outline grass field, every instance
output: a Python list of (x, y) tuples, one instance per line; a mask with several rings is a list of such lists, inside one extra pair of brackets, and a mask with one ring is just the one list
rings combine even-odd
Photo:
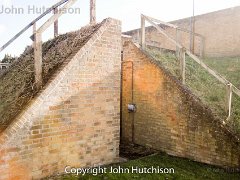
[[(211, 108), (215, 115), (219, 117), (223, 120), (227, 120), (227, 110), (226, 101), (227, 95), (226, 86), (221, 83), (198, 64), (193, 60), (190, 57), (186, 56), (186, 84), (192, 92), (196, 95), (207, 105)], [(203, 60), (207, 65), (238, 87), (240, 86), (240, 58), (208, 58)], [(149, 53), (163, 64), (163, 66), (167, 69), (180, 80), (180, 67), (179, 62), (176, 58), (175, 54), (171, 53), (172, 52), (163, 53), (157, 50), (149, 49)], [(232, 128), (235, 133), (240, 134), (240, 98), (236, 95), (234, 95), (232, 104), (233, 108), (232, 115), (232, 119), (227, 122)]]
[[(235, 57), (231, 58), (208, 58), (204, 59), (204, 62), (210, 67), (215, 70), (232, 83), (239, 89), (240, 89), (240, 57)], [(233, 115), (232, 124), (239, 133), (240, 131), (240, 98), (235, 94), (234, 93), (233, 104), (232, 102), (233, 110)]]
[[(79, 180), (77, 179), (84, 180), (129, 180), (134, 179), (139, 180), (137, 179), (144, 180), (163, 180), (167, 179), (172, 180), (170, 179), (185, 180), (206, 180), (204, 179), (213, 180), (240, 180), (240, 174), (235, 172), (235, 173), (229, 169), (225, 170), (215, 167), (202, 164), (185, 159), (182, 158), (172, 157), (165, 154), (157, 154), (153, 155), (139, 159), (130, 161), (125, 163), (113, 165), (116, 167), (121, 166), (121, 168), (126, 168), (131, 169), (131, 167), (152, 167), (173, 168), (175, 173), (163, 174), (140, 174), (134, 173), (112, 174), (113, 173), (100, 174), (96, 176), (89, 174), (84, 176), (80, 175), (79, 176), (73, 175), (68, 175), (56, 177), (50, 179), (73, 180)], [(110, 171), (109, 166), (107, 171)]]

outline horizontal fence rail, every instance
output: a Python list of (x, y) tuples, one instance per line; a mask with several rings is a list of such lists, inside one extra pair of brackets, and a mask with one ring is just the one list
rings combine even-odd
[[(49, 8), (42, 14), (31, 22), (11, 39), (5, 44), (0, 48), (0, 52), (2, 51), (12, 43), (27, 30), (31, 27), (33, 27), (33, 33), (30, 38), (31, 38), (33, 42), (34, 54), (34, 66), (35, 80), (36, 88), (39, 89), (42, 87), (42, 80), (43, 82), (42, 73), (42, 33), (46, 31), (53, 23), (54, 25), (54, 37), (58, 36), (58, 21), (59, 17), (63, 15), (66, 9), (68, 9), (78, 0), (62, 0), (60, 1)], [(90, 24), (92, 25), (96, 23), (96, 0), (90, 0)], [(51, 12), (55, 13), (41, 26), (37, 29), (36, 23), (45, 16)], [(59, 6), (64, 5), (61, 7)]]
[[(144, 16), (151, 20), (151, 21), (155, 22), (159, 24), (162, 24), (166, 26), (171, 27), (175, 29), (190, 33), (192, 33), (192, 32), (186, 29), (180, 27), (176, 25), (162, 21), (154, 18), (143, 15)], [(202, 38), (204, 38), (204, 36), (200, 34), (194, 32), (193, 34), (196, 36), (198, 36)]]
[(2, 51), (13, 42), (19, 37), (32, 26), (38, 21), (48, 14), (55, 10), (56, 9), (60, 6), (70, 0), (62, 0), (46, 10), (45, 12), (35, 19), (25, 27), (11, 39), (0, 48), (0, 52)]
[(227, 104), (228, 110), (228, 115), (227, 119), (228, 121), (231, 117), (232, 101), (232, 94), (233, 92), (240, 97), (240, 90), (229, 81), (213, 70), (209, 67), (198, 57), (192, 53), (184, 47), (178, 42), (166, 33), (164, 29), (156, 23), (158, 23), (163, 24), (169, 26), (169, 27), (178, 28), (178, 27), (172, 24), (168, 23), (143, 15), (141, 15), (141, 42), (140, 42), (142, 49), (145, 49), (146, 45), (145, 34), (145, 21), (149, 22), (153, 27), (154, 27), (170, 41), (176, 45), (176, 47), (180, 49), (180, 58), (179, 56), (180, 61), (182, 81), (185, 85), (185, 66), (186, 68), (185, 61), (185, 54), (186, 54), (190, 57), (196, 62), (200, 65), (210, 74), (214, 77), (220, 82), (226, 86), (228, 91), (227, 92), (228, 100)]
[[(179, 39), (179, 34), (180, 32), (184, 32), (188, 33), (192, 35), (200, 38), (200, 48), (199, 53), (200, 57), (203, 57), (204, 55), (204, 45), (205, 39), (203, 35), (193, 32), (189, 31), (190, 30), (185, 29), (173, 24), (165, 22), (162, 21), (154, 18), (143, 15), (141, 16), (142, 22), (140, 22), (143, 24), (142, 26), (143, 27), (145, 27), (145, 25), (142, 23), (145, 23), (146, 18), (148, 18), (149, 21), (158, 23), (158, 26), (163, 25), (169, 27), (170, 27), (176, 30), (176, 39), (177, 39), (176, 41), (174, 40), (176, 42), (178, 43)], [(180, 48), (179, 50), (177, 45), (176, 50), (177, 48), (176, 52), (178, 56), (180, 50)], [(144, 31), (145, 31), (145, 29), (145, 28), (141, 30)], [(155, 27), (154, 25), (150, 23), (151, 25)], [(146, 44), (145, 42), (144, 46)], [(165, 33), (165, 30), (164, 31)]]

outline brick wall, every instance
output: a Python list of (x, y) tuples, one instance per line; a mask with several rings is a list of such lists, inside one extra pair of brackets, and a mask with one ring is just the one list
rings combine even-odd
[(44, 90), (31, 103), (14, 122), (0, 137), (0, 180), (13, 179), (19, 179), (23, 180), (32, 179), (38, 179), (50, 175), (64, 171), (65, 166), (80, 167), (86, 167), (114, 162), (118, 159), (119, 151), (120, 128), (119, 124), (120, 118), (120, 88), (121, 46), (121, 25), (119, 21), (111, 19), (107, 19), (97, 32), (60, 72), (54, 76)]
[[(203, 36), (204, 37), (203, 46), (205, 56), (214, 57), (219, 57), (240, 56), (239, 45), (240, 47), (240, 42), (238, 37), (240, 37), (240, 6), (232, 8), (197, 16), (195, 18), (195, 32)], [(158, 33), (156, 29), (152, 27), (146, 28), (146, 42), (151, 45), (155, 45), (160, 47), (169, 49), (176, 50), (176, 46), (168, 42), (165, 37)], [(182, 28), (189, 30), (190, 28), (190, 18), (186, 18), (170, 22)], [(181, 32), (179, 42), (189, 49), (190, 45), (190, 38), (189, 34), (185, 32)], [(201, 48), (201, 38), (195, 36), (195, 53), (199, 55)], [(125, 33), (131, 35), (137, 40), (139, 39), (139, 30), (134, 30)], [(176, 32), (171, 28), (166, 28), (166, 32), (176, 39)]]
[[(146, 146), (166, 152), (171, 155), (183, 157), (205, 163), (222, 166), (236, 167), (240, 167), (240, 145), (236, 138), (222, 125), (218, 119), (215, 119), (210, 110), (199, 101), (193, 94), (162, 67), (160, 63), (150, 58), (130, 41), (124, 41), (123, 54), (123, 85), (122, 120), (122, 141), (126, 143), (133, 143)], [(129, 113), (126, 106), (131, 103), (136, 104), (137, 108), (136, 113)]]
[[(169, 50), (176, 51), (177, 48), (175, 44), (169, 41), (164, 35), (159, 32), (158, 32), (156, 28), (151, 26), (146, 28), (146, 44), (149, 46), (159, 47), (160, 48)], [(176, 31), (176, 29), (169, 27), (165, 26), (161, 26), (169, 36), (181, 44), (188, 49), (190, 49), (190, 37), (189, 33), (181, 30)], [(204, 42), (201, 36), (197, 35), (195, 35), (195, 39), (194, 44), (195, 44), (194, 49), (194, 53), (200, 56), (202, 52), (201, 52), (204, 45)], [(123, 33), (130, 36), (132, 36), (134, 42), (139, 43), (140, 41), (140, 33), (141, 33), (139, 29), (131, 31), (130, 31)]]

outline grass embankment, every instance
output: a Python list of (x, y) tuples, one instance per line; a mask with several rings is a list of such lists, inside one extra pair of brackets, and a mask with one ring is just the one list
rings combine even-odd
[[(204, 59), (204, 62), (210, 67), (215, 70), (232, 83), (239, 89), (240, 89), (240, 57), (235, 57), (231, 58), (208, 58)], [(233, 116), (231, 124), (235, 129), (235, 131), (236, 129), (239, 135), (240, 133), (240, 97), (233, 93), (233, 97), (232, 108), (233, 108), (232, 113)], [(223, 92), (226, 94), (226, 91)]]
[[(143, 168), (148, 167), (148, 168), (152, 167), (169, 168), (173, 168), (175, 173), (163, 174), (143, 174), (131, 173), (115, 174), (109, 173), (110, 169), (108, 166), (108, 173), (104, 174), (99, 174), (96, 176), (91, 175), (93, 174), (88, 174), (84, 176), (80, 175), (79, 176), (73, 175), (67, 175), (51, 178), (48, 179), (65, 180), (103, 180), (101, 179), (108, 180), (129, 180), (133, 179), (150, 180), (163, 180), (167, 179), (188, 180), (202, 180), (206, 179), (211, 180), (240, 180), (240, 173), (227, 172), (225, 170), (215, 167), (206, 165), (181, 158), (173, 157), (169, 156), (165, 154), (157, 154), (159, 155), (154, 155), (142, 158), (137, 160), (133, 160), (125, 163), (119, 164), (114, 165), (114, 167), (118, 167), (131, 169), (131, 167), (136, 167)], [(230, 171), (232, 170), (227, 170)]]
[[(221, 83), (215, 78), (211, 75), (203, 68), (192, 59), (186, 55), (186, 84), (191, 90), (195, 94), (207, 105), (210, 107), (215, 115), (224, 120), (228, 119), (227, 118), (227, 108), (226, 104), (227, 98), (226, 86)], [(240, 87), (240, 58), (209, 58), (203, 60), (203, 62), (234, 84), (235, 86)], [(180, 67), (179, 62), (176, 58), (174, 53), (169, 52), (165, 53), (152, 49), (147, 50), (158, 60), (162, 63), (165, 68), (166, 68), (174, 75), (180, 80)], [(240, 99), (237, 95), (233, 95), (233, 104), (232, 119), (227, 122), (232, 128), (235, 133), (240, 134)]]
[[(10, 67), (10, 68), (0, 75), (0, 133), (5, 129), (22, 110), (28, 103), (38, 92), (35, 86), (34, 73), (34, 53), (32, 47), (28, 47), (25, 51)], [(92, 35), (99, 28), (101, 24), (96, 24), (98, 25), (83, 27), (78, 31), (65, 34), (59, 36), (53, 39), (43, 43), (43, 86), (47, 83), (50, 78), (61, 66), (67, 60), (71, 59), (70, 57), (76, 54), (79, 49), (85, 44)]]

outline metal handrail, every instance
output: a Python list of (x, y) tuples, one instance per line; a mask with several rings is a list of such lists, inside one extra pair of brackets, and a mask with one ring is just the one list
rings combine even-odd
[(61, 0), (61, 1), (52, 6), (45, 11), (45, 12), (35, 19), (25, 27), (11, 39), (0, 48), (0, 52), (1, 52), (13, 42), (27, 30), (32, 26), (38, 21), (51, 12), (55, 9), (57, 8), (63, 4), (69, 1), (70, 0)]

